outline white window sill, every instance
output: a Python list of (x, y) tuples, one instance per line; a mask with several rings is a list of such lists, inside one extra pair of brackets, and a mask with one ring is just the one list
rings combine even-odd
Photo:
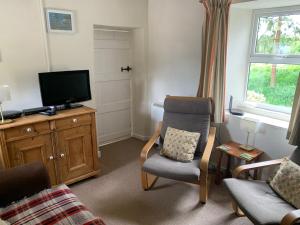
[(265, 116), (252, 113), (246, 112), (245, 111), (243, 116), (241, 116), (233, 115), (228, 112), (230, 111), (226, 111), (226, 117), (229, 116), (231, 116), (236, 117), (241, 119), (246, 118), (251, 118), (260, 121), (261, 123), (276, 127), (287, 129), (289, 125), (289, 122), (281, 119), (272, 118)]
[[(246, 118), (251, 118), (257, 120), (258, 120), (262, 123), (272, 126), (282, 128), (287, 129), (289, 125), (289, 116), (284, 118), (285, 119), (276, 118), (272, 118), (268, 116), (260, 115), (256, 113), (249, 112), (245, 112), (246, 111), (244, 107), (239, 107), (240, 109), (244, 111), (244, 115), (243, 116), (239, 116), (230, 114), (228, 110), (226, 110), (225, 115), (227, 117), (231, 116), (242, 119), (248, 117)], [(163, 108), (164, 103), (162, 102), (156, 102), (152, 104), (154, 105), (153, 106), (160, 108)], [(284, 114), (283, 116), (285, 116)]]

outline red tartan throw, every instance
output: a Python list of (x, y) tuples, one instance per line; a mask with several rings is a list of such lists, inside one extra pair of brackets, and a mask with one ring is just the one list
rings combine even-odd
[(55, 188), (45, 190), (35, 195), (12, 204), (5, 208), (0, 208), (0, 218), (14, 225), (34, 225), (38, 224), (45, 225), (59, 224), (64, 225), (105, 225), (103, 221), (92, 214), (78, 199), (71, 191), (66, 185), (61, 185)]

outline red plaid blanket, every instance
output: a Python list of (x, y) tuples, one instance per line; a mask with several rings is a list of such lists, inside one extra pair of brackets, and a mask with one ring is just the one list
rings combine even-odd
[(5, 208), (0, 208), (0, 218), (14, 225), (21, 225), (25, 224), (30, 225), (40, 224), (45, 225), (59, 224), (66, 225), (76, 224), (81, 225), (105, 225), (103, 221), (95, 216), (90, 212), (87, 209), (77, 198), (66, 185), (61, 185), (55, 188), (45, 190), (33, 196), (24, 199)]

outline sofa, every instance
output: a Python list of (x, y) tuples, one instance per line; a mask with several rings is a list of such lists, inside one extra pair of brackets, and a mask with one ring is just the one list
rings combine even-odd
[(71, 224), (82, 224), (93, 225), (95, 224), (104, 225), (104, 222), (99, 218), (94, 216), (78, 199), (66, 185), (62, 184), (51, 188), (49, 176), (45, 167), (39, 162), (25, 165), (9, 169), (0, 170), (0, 224), (28, 224), (32, 225), (37, 224), (62, 224), (66, 225)]

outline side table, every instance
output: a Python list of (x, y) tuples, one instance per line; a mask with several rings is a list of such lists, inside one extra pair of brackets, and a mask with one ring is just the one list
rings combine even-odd
[[(218, 149), (219, 153), (219, 157), (218, 161), (216, 177), (215, 182), (217, 185), (221, 183), (222, 177), (223, 179), (221, 170), (223, 155), (226, 154), (227, 156), (227, 165), (225, 177), (231, 177), (230, 170), (231, 161), (231, 157), (233, 157), (237, 158), (241, 160), (245, 160), (246, 164), (248, 164), (253, 163), (258, 161), (260, 156), (264, 153), (262, 150), (256, 149), (249, 151), (244, 150), (240, 148), (239, 149), (240, 144), (232, 141), (223, 144), (226, 145), (230, 148), (228, 151), (224, 151), (220, 149)], [(243, 153), (251, 154), (252, 158), (253, 159), (248, 160), (241, 157), (239, 156)], [(257, 178), (257, 169), (254, 173), (254, 178)]]

